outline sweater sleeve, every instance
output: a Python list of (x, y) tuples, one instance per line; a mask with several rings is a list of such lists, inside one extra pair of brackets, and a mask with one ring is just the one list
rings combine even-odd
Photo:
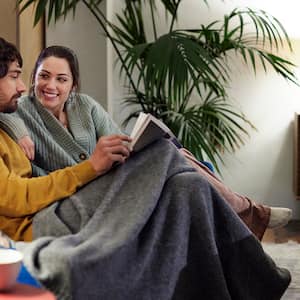
[(29, 133), (22, 119), (18, 117), (15, 113), (10, 114), (4, 113), (0, 113), (0, 128), (4, 129), (16, 142), (23, 137), (27, 135), (29, 135)]
[(79, 187), (96, 178), (96, 174), (89, 161), (85, 161), (77, 165), (63, 169), (55, 171), (46, 176), (29, 178), (21, 177), (8, 169), (3, 158), (0, 158), (0, 176), (1, 180), (0, 191), (1, 198), (0, 205), (0, 215), (11, 217), (23, 217), (37, 212), (50, 204), (73, 194)]

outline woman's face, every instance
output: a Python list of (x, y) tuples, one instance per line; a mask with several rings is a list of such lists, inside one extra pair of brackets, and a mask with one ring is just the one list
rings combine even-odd
[(52, 113), (57, 114), (64, 108), (64, 105), (68, 98), (73, 88), (73, 79), (71, 71), (68, 63), (66, 59), (50, 56), (43, 60), (39, 66), (36, 73), (35, 78), (35, 84), (34, 91), (37, 98), (41, 103), (44, 107), (51, 111)]

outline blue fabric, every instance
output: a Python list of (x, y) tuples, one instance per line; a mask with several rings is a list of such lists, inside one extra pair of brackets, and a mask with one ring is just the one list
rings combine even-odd
[(214, 170), (213, 166), (210, 162), (206, 161), (200, 161), (213, 172), (214, 172)]
[(41, 287), (40, 283), (34, 278), (32, 276), (28, 271), (24, 265), (23, 263), (19, 274), (17, 280), (18, 282), (24, 284), (28, 284), (37, 287)]

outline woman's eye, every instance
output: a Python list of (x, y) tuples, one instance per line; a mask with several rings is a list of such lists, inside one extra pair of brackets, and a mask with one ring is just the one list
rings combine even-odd
[(48, 77), (48, 75), (46, 74), (39, 74), (39, 77), (43, 79), (49, 78)]
[(14, 72), (9, 74), (10, 76), (10, 78), (15, 79), (17, 79), (19, 77), (19, 73)]
[(67, 79), (63, 78), (58, 78), (58, 81), (61, 83), (63, 83), (67, 81)]

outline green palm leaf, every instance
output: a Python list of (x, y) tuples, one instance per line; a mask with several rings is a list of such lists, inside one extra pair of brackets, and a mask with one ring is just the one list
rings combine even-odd
[(220, 96), (225, 94), (223, 82), (226, 82), (226, 71), (221, 63), (206, 51), (200, 43), (193, 37), (179, 31), (176, 31), (162, 36), (154, 43), (140, 45), (127, 49), (125, 60), (129, 69), (133, 72), (139, 69), (139, 82), (143, 83), (149, 95), (156, 95), (160, 92), (166, 95), (172, 100), (183, 99), (189, 89), (192, 80), (194, 87), (201, 83), (207, 86)]
[(49, 24), (53, 17), (56, 22), (62, 16), (66, 17), (70, 10), (72, 11), (74, 16), (78, 4), (80, 1), (93, 6), (97, 6), (104, 0), (17, 0), (17, 6), (21, 6), (20, 13), (22, 13), (26, 9), (32, 4), (36, 5), (35, 6), (35, 13), (34, 24), (35, 26), (44, 15), (48, 11), (47, 16), (48, 22)]

